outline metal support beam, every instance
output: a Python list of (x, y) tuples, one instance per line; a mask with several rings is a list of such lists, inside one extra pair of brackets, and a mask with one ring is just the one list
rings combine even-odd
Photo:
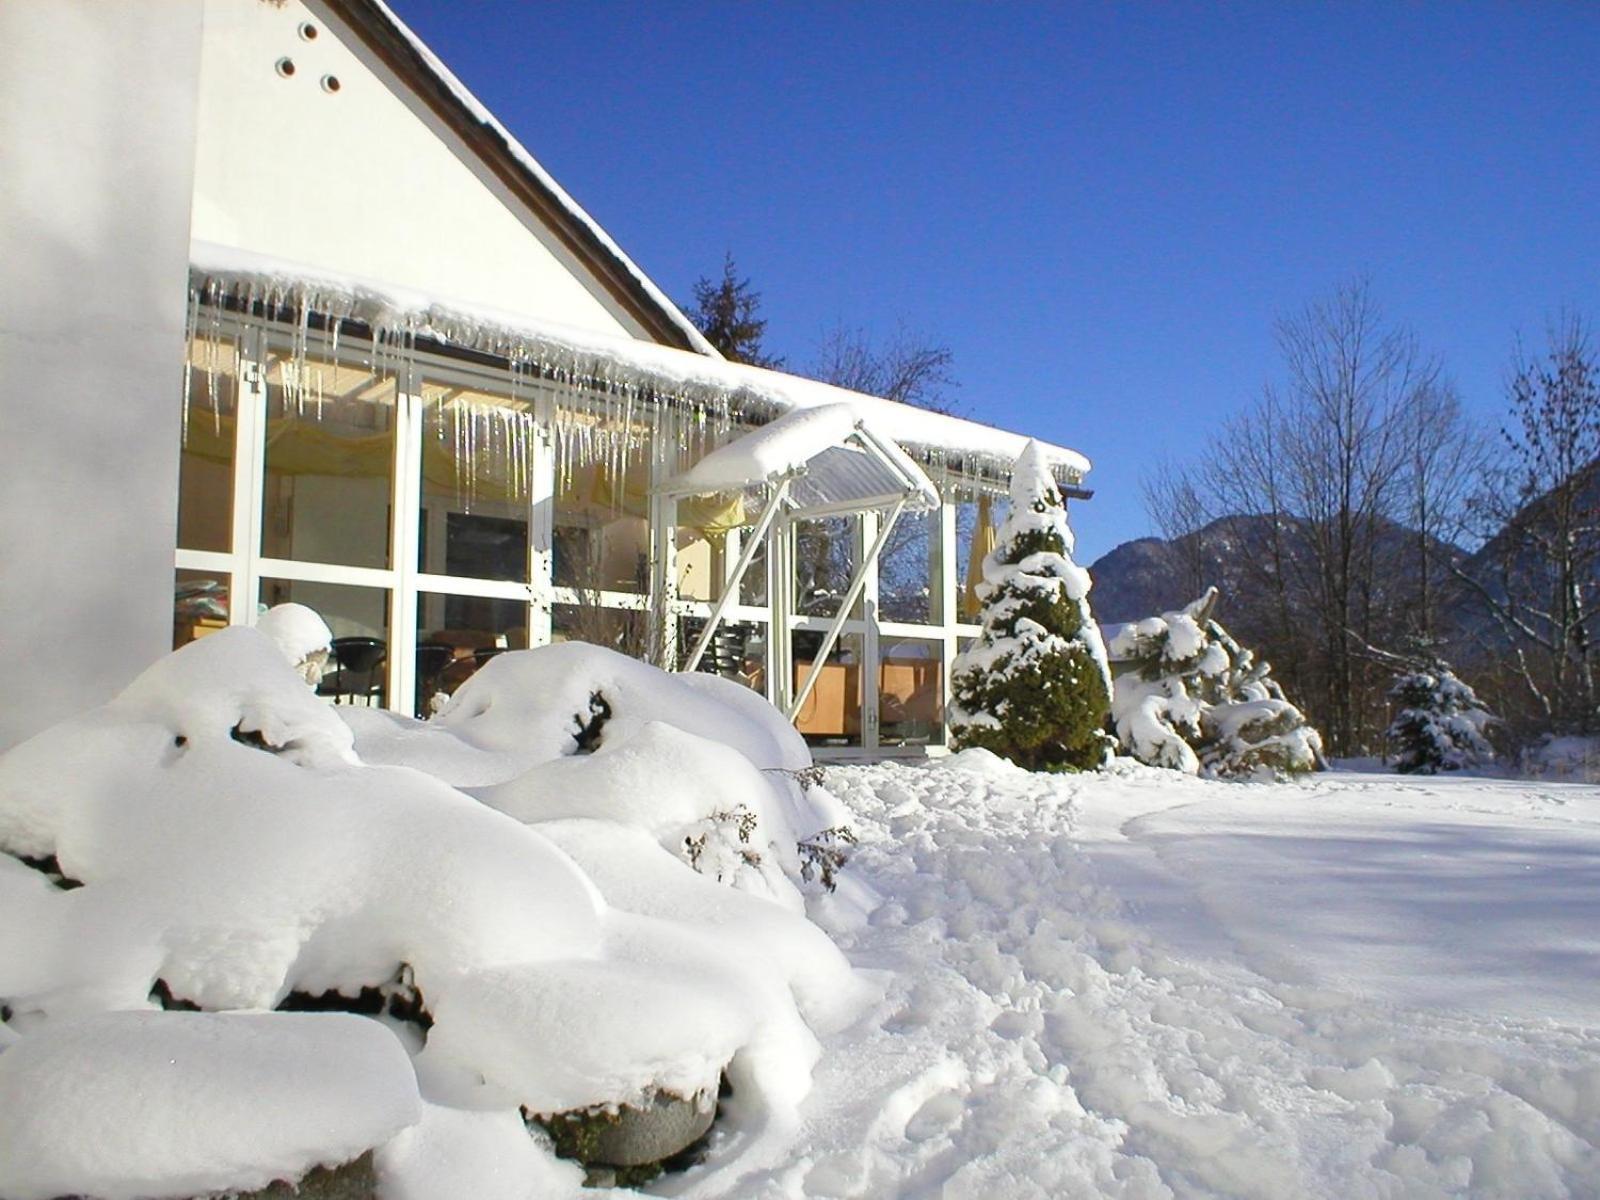
[(792, 477), (785, 476), (779, 483), (752, 533), (746, 540), (743, 550), (730, 579), (726, 584), (682, 669), (685, 673), (695, 671), (725, 610), (738, 596), (743, 578), (788, 494)]

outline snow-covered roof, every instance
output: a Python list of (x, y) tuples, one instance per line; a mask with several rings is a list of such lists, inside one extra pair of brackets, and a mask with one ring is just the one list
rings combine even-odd
[(520, 179), (545, 215), (551, 218), (605, 282), (628, 293), (632, 306), (694, 351), (715, 358), (722, 357), (693, 324), (585, 210), (550, 175), (534, 157), (443, 62), (382, 0), (328, 0), (329, 7), (377, 50), (402, 77), (420, 87), (474, 150)]
[[(618, 392), (644, 394), (729, 411), (738, 419), (764, 423), (785, 412), (844, 404), (880, 434), (942, 469), (1005, 478), (1030, 439), (995, 427), (780, 372), (620, 336), (572, 328), (525, 315), (496, 310), (377, 281), (340, 276), (231, 247), (195, 242), (191, 247), (191, 284), (205, 301), (303, 314), (310, 312), (356, 321), (396, 342), (424, 339), (497, 357), (544, 375)], [(1054, 473), (1075, 484), (1090, 468), (1089, 460), (1072, 449), (1040, 443), (1040, 452)]]

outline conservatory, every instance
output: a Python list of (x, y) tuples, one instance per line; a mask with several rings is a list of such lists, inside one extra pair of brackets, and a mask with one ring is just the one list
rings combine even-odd
[[(406, 304), (370, 287), (316, 281), (228, 253), (225, 266), (194, 266), (183, 386), (174, 644), (180, 644), (289, 600), (318, 610), (335, 634), (334, 655), (320, 689), (332, 701), (424, 715), (497, 652), (571, 639), (600, 643), (669, 668), (714, 671), (766, 695), (823, 754), (918, 752), (944, 744), (942, 714), (951, 659), (977, 631), (975, 590), (1017, 435), (686, 351)], [(1060, 450), (1058, 474), (1074, 490), (1085, 464)]]

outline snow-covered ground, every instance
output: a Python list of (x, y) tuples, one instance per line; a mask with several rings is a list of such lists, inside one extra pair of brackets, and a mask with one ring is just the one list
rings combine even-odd
[(937, 764), (830, 768), (827, 785), (852, 811), (862, 843), (848, 870), (883, 901), (864, 921), (844, 903), (823, 903), (820, 915), (858, 967), (883, 972), (884, 997), (871, 1014), (825, 1042), (800, 1134), (785, 1156), (738, 1186), (737, 1195), (942, 1196), (1556, 1197), (1600, 1195), (1600, 788), (1572, 785), (1329, 773), (1287, 784), (1207, 782), (1137, 767), (1102, 776), (1031, 776), (972, 751)]
[[(721, 1112), (697, 1164), (652, 1184), (657, 1194), (704, 1197), (1567, 1197), (1600, 1195), (1600, 786), (1332, 772), (1283, 783), (1210, 781), (1122, 761), (1107, 773), (1031, 775), (979, 749), (930, 763), (831, 767), (819, 788), (800, 737), (760, 697), (715, 676), (669, 674), (577, 643), (498, 655), (428, 723), (321, 703), (306, 682), (321, 632), (289, 613), (274, 632), (225, 630), (161, 660), (119, 697), (0, 756), (0, 1191), (9, 1200), (177, 1198), (325, 1169), (369, 1171), (381, 1200), (539, 1200), (584, 1194), (582, 1170), (553, 1156), (563, 1121), (664, 1108), (680, 1132), (641, 1158), (593, 1148), (588, 1161), (629, 1166), (667, 1157)], [(816, 878), (847, 822), (858, 842), (831, 895)]]

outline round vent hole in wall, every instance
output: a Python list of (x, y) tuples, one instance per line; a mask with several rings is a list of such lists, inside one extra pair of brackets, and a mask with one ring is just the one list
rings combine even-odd
[(340, 81), (337, 76), (329, 74), (323, 76), (321, 80), (321, 86), (324, 91), (330, 94), (337, 93), (341, 87)]
[(293, 76), (296, 69), (293, 60), (287, 57), (278, 59), (275, 65), (276, 72), (280, 77), (289, 78)]
[(319, 33), (318, 29), (312, 22), (302, 22), (298, 28), (298, 33), (301, 38), (306, 41), (312, 41), (316, 39)]

